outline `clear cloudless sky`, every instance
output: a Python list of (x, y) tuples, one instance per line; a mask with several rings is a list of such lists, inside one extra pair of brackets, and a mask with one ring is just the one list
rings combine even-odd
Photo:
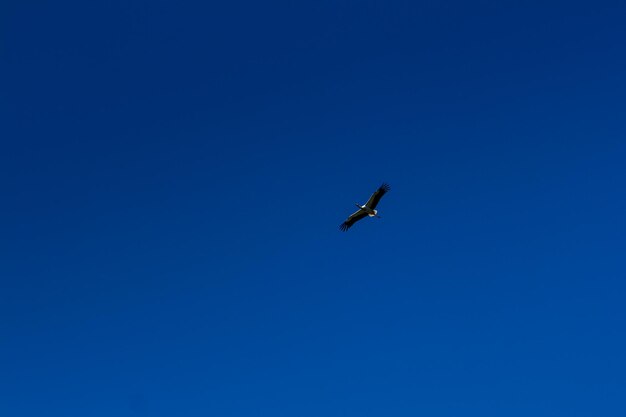
[[(212, 416), (220, 417), (419, 416), (439, 417), (626, 416), (626, 47), (625, 2), (535, 1), (142, 1), (23, 1), (3, 2), (0, 13), (1, 94), (0, 105), (0, 415), (9, 417)], [(393, 189), (379, 204), (382, 219), (365, 219), (343, 234), (338, 225), (385, 180)]]

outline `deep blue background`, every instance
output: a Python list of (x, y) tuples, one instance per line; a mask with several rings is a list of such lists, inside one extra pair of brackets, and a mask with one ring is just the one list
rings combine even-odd
[[(7, 417), (176, 416), (524, 416), (626, 416), (626, 256), (626, 48), (626, 6), (623, 2), (443, 1), (180, 2), (118, 1), (5, 2), (0, 13), (2, 72), (0, 182), (0, 414)], [(366, 219), (343, 235), (337, 225), (384, 180), (393, 188), (380, 204), (381, 219)]]

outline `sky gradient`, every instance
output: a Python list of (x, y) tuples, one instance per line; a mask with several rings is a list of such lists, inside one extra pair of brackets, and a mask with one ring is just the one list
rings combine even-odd
[[(576, 417), (626, 415), (626, 263), (626, 117), (626, 6), (623, 2), (451, 1), (179, 2), (122, 0), (103, 3), (78, 1), (4, 3), (0, 10), (0, 52), (2, 59), (0, 185), (0, 415), (13, 417), (210, 416)], [(384, 181), (393, 187), (378, 206), (382, 219), (365, 219), (343, 234), (337, 226)]]

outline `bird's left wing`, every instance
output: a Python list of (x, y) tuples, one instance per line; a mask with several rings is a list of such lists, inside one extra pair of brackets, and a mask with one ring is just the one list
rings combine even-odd
[(365, 205), (366, 206), (372, 209), (375, 209), (378, 203), (384, 194), (385, 194), (390, 190), (390, 186), (388, 184), (384, 183), (371, 195), (371, 196)]
[(353, 224), (367, 216), (366, 210), (360, 209), (354, 213), (349, 216), (347, 220), (343, 222), (340, 226), (340, 230), (345, 231), (347, 231)]

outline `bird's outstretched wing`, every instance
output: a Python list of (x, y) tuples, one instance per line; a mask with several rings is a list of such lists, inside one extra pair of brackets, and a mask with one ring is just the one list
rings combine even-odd
[(354, 213), (349, 216), (347, 220), (343, 222), (340, 226), (340, 230), (345, 231), (347, 231), (353, 224), (367, 216), (366, 210), (360, 209)]
[(384, 194), (390, 190), (390, 186), (388, 184), (384, 183), (371, 195), (371, 196), (365, 205), (366, 206), (372, 209), (375, 209), (378, 203)]

